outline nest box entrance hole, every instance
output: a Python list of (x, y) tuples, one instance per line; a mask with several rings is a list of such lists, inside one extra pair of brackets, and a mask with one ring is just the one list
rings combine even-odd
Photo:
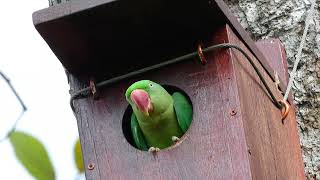
[[(128, 105), (123, 115), (122, 122), (122, 131), (125, 138), (129, 144), (137, 149), (138, 149), (133, 139), (131, 128), (131, 116), (133, 112), (133, 111), (130, 105)], [(192, 102), (189, 96), (186, 92), (179, 88), (175, 86), (169, 85), (162, 85), (166, 90), (168, 93), (172, 95), (175, 92), (179, 92), (183, 94), (187, 99), (190, 104), (191, 104), (192, 108), (193, 108)], [(187, 132), (186, 132), (182, 135), (178, 144), (179, 144), (184, 141), (183, 140), (186, 133), (187, 134), (193, 122), (193, 117), (190, 125), (188, 128)], [(173, 147), (175, 144), (172, 145), (166, 148), (165, 149)]]

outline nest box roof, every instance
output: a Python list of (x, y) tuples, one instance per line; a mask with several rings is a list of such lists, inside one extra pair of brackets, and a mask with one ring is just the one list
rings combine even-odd
[(195, 51), (198, 43), (200, 42), (204, 44), (210, 42), (213, 32), (218, 28), (228, 24), (246, 44), (248, 48), (261, 62), (272, 78), (271, 70), (264, 57), (233, 15), (229, 12), (228, 8), (224, 2), (220, 0), (195, 0), (191, 1), (175, 0), (85, 0), (78, 0), (64, 3), (38, 11), (33, 14), (33, 21), (36, 28), (66, 69), (71, 73), (76, 74), (87, 74), (100, 77), (109, 78), (145, 67), (159, 63), (163, 61)]

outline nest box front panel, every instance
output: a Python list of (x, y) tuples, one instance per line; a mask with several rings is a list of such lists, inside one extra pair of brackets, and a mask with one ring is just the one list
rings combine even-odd
[[(228, 50), (220, 50), (208, 55), (208, 64), (204, 66), (196, 59), (166, 67), (114, 85), (100, 90), (101, 94), (99, 100), (87, 99), (77, 100), (76, 105), (77, 109), (77, 116), (85, 164), (95, 163), (95, 169), (86, 171), (87, 179), (222, 179), (250, 179), (251, 175), (243, 127), (240, 115), (232, 112), (240, 112), (232, 66)], [(125, 91), (131, 83), (143, 79), (149, 79), (160, 84), (174, 86), (184, 91), (189, 97), (193, 105), (193, 120), (189, 129), (178, 144), (168, 149), (162, 150), (154, 155), (145, 151), (141, 151), (130, 145), (124, 135), (122, 126), (124, 114), (128, 106), (124, 96)], [(216, 35), (215, 43), (222, 43), (226, 37), (225, 31), (221, 31)]]

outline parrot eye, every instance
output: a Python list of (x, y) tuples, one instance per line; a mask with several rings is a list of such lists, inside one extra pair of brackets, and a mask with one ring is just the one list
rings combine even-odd
[(150, 83), (149, 86), (152, 87), (153, 85), (154, 84)]

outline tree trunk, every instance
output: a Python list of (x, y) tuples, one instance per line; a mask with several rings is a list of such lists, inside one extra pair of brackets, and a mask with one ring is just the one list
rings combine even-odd
[[(314, 16), (310, 26), (305, 48), (303, 50), (302, 59), (298, 67), (297, 76), (293, 88), (294, 98), (297, 108), (297, 116), (300, 133), (301, 144), (305, 165), (306, 176), (316, 179), (320, 179), (320, 90), (320, 31), (319, 0), (317, 0)], [(283, 43), (286, 49), (290, 71), (292, 69), (296, 54), (298, 49), (305, 25), (305, 20), (309, 9), (311, 5), (309, 1), (301, 0), (225, 0), (232, 12), (236, 15), (243, 26), (252, 35), (254, 39), (263, 39), (271, 37), (279, 38)]]

